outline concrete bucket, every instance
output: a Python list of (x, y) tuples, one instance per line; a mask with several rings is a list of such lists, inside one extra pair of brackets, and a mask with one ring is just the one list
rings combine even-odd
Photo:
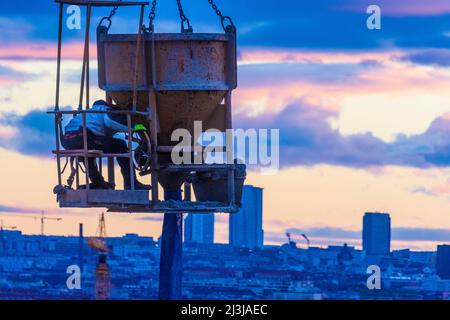
[[(175, 145), (179, 141), (171, 141), (172, 133), (178, 129), (186, 129), (194, 137), (194, 122), (201, 121), (203, 130), (216, 129), (224, 132), (228, 129), (232, 129), (231, 116), (231, 100), (226, 98), (237, 85), (236, 33), (233, 27), (223, 34), (203, 34), (191, 33), (171, 34), (143, 33), (140, 45), (138, 34), (108, 34), (107, 28), (99, 27), (97, 33), (99, 85), (117, 105), (130, 109), (133, 105), (133, 95), (135, 87), (137, 92), (136, 107), (138, 111), (146, 111), (150, 105), (154, 104), (158, 126), (157, 142), (158, 146), (158, 162), (163, 165), (171, 163), (169, 153), (160, 150)], [(197, 179), (193, 184), (196, 197), (204, 201), (213, 201), (227, 203), (230, 197), (226, 181), (210, 181), (201, 173), (202, 179)], [(179, 188), (186, 179), (191, 171), (187, 170), (180, 172), (160, 172), (158, 180), (166, 191)], [(234, 199), (240, 200), (243, 182), (242, 175), (235, 177)], [(154, 101), (152, 101), (149, 92), (153, 93)]]
[[(137, 109), (144, 111), (149, 107), (149, 100), (148, 89), (155, 92), (159, 125), (158, 144), (168, 146), (172, 144), (170, 138), (173, 131), (180, 128), (187, 129), (193, 134), (194, 121), (202, 121), (204, 131), (211, 128), (223, 131), (227, 128), (225, 116), (225, 109), (222, 103), (226, 94), (236, 88), (236, 44), (234, 31), (223, 34), (158, 34), (144, 33), (137, 71)], [(98, 59), (99, 85), (118, 105), (131, 107), (133, 98), (133, 89), (138, 36), (134, 34), (108, 34), (106, 27), (99, 27), (98, 32)]]

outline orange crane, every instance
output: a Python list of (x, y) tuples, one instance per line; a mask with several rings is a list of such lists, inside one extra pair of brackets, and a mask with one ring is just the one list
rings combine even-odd
[(41, 213), (41, 216), (22, 215), (16, 214), (2, 214), (0, 215), (6, 216), (24, 218), (28, 218), (37, 220), (38, 219), (40, 220), (41, 224), (40, 234), (43, 236), (44, 234), (44, 230), (45, 220), (51, 220), (60, 221), (63, 219), (60, 217), (49, 217), (45, 216), (45, 212), (43, 210)]
[(96, 234), (96, 237), (91, 237), (87, 240), (90, 247), (99, 252), (98, 263), (96, 268), (95, 281), (95, 296), (96, 300), (105, 300), (109, 298), (110, 294), (110, 275), (107, 263), (107, 253), (111, 251), (105, 240), (106, 236), (106, 229), (105, 216), (103, 212), (99, 219), (99, 223)]

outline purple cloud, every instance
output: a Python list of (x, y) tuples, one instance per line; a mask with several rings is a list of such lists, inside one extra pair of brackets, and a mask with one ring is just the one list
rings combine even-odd
[(0, 204), (0, 212), (5, 213), (35, 213), (42, 212), (36, 209), (32, 209), (14, 206), (12, 206)]
[(337, 112), (312, 106), (302, 101), (288, 106), (277, 115), (264, 115), (255, 118), (242, 115), (235, 117), (236, 127), (251, 128), (257, 128), (280, 129), (280, 158), (282, 166), (307, 165), (313, 165), (323, 163), (355, 167), (362, 167), (374, 165), (383, 165), (385, 161), (386, 145), (383, 141), (369, 134), (342, 136), (338, 131), (330, 126), (329, 119), (337, 116)]
[(42, 156), (50, 156), (50, 153), (55, 143), (54, 130), (54, 119), (43, 110), (33, 110), (24, 115), (11, 114), (3, 114), (0, 118), (0, 126), (9, 126), (19, 129), (17, 135), (13, 137), (4, 137), (0, 136), (0, 147), (16, 150), (24, 154)]
[(301, 100), (289, 105), (277, 114), (266, 114), (256, 117), (251, 117), (241, 114), (236, 116), (235, 126), (243, 128), (257, 128), (280, 129), (280, 162), (283, 167), (299, 165), (331, 164), (358, 168), (362, 167), (392, 165), (426, 168), (427, 167), (444, 167), (450, 165), (450, 122), (445, 116), (438, 118), (432, 123), (427, 131), (422, 134), (410, 136), (399, 135), (393, 143), (387, 143), (369, 133), (346, 135), (342, 135), (338, 130), (331, 127), (330, 120), (338, 116), (337, 112), (313, 106)]
[(307, 228), (302, 230), (295, 228), (291, 228), (286, 231), (292, 234), (299, 235), (305, 234), (309, 237), (343, 239), (361, 239), (361, 231), (355, 231), (338, 228), (330, 227), (322, 227), (318, 228)]
[(423, 187), (416, 187), (411, 190), (411, 193), (416, 194), (423, 194), (431, 197), (435, 197), (439, 195), (438, 194), (427, 188)]
[[(330, 120), (338, 116), (338, 112), (311, 105), (302, 100), (289, 105), (277, 114), (266, 113), (256, 117), (240, 114), (235, 115), (235, 128), (249, 128), (280, 129), (280, 163), (282, 167), (289, 167), (301, 165), (307, 166), (319, 164), (327, 164), (359, 168), (375, 166), (395, 165), (424, 168), (431, 167), (445, 167), (450, 165), (450, 118), (445, 116), (437, 118), (424, 133), (411, 136), (399, 135), (394, 142), (387, 143), (369, 133), (360, 134), (344, 135), (330, 125)], [(51, 156), (50, 152), (54, 144), (54, 128), (53, 119), (42, 110), (34, 110), (24, 115), (9, 114), (0, 119), (0, 125), (19, 128), (17, 136), (12, 137), (0, 137), (0, 147), (16, 150), (25, 154), (43, 156)]]
[(287, 62), (282, 64), (278, 63), (255, 64), (243, 65), (239, 66), (239, 85), (246, 87), (253, 87), (257, 78), (257, 86), (273, 85), (275, 80), (278, 85), (290, 84), (301, 81), (301, 82), (325, 84), (359, 84), (370, 81), (362, 76), (364, 73), (383, 66), (380, 62), (373, 60), (366, 60), (358, 63), (324, 63), (319, 61), (315, 62), (308, 61), (302, 62)]
[[(397, 227), (392, 229), (392, 240), (401, 241), (429, 241), (450, 242), (450, 229), (428, 228)], [(303, 229), (291, 228), (286, 231), (292, 234), (299, 235), (305, 234), (311, 238), (317, 237), (315, 238), (346, 239), (361, 239), (362, 235), (362, 231), (360, 230), (356, 231), (339, 228), (329, 227), (320, 227), (316, 228), (309, 228)]]
[(10, 81), (20, 81), (33, 79), (37, 77), (35, 74), (28, 73), (20, 71), (18, 71), (14, 69), (4, 65), (0, 65), (0, 80), (2, 79)]
[(429, 50), (407, 54), (401, 57), (400, 60), (403, 61), (411, 62), (415, 64), (425, 65), (429, 65), (441, 67), (450, 67), (450, 50), (442, 49), (435, 49)]

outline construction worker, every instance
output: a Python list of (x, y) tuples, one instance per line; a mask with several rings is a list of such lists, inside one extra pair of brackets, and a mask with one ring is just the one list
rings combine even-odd
[[(101, 113), (86, 113), (86, 119), (87, 139), (88, 149), (102, 151), (106, 153), (119, 154), (123, 154), (128, 152), (127, 143), (123, 140), (112, 137), (117, 133), (120, 132), (128, 133), (128, 129), (126, 116), (122, 115)], [(62, 144), (66, 150), (84, 149), (82, 119), (82, 115), (78, 114), (67, 124), (64, 131), (65, 133), (62, 140)], [(89, 170), (89, 177), (91, 181), (90, 188), (95, 189), (114, 189), (116, 186), (105, 181), (98, 169), (95, 158), (88, 158)], [(129, 158), (117, 157), (117, 161), (120, 167), (124, 182), (124, 189), (131, 189), (130, 164)], [(95, 111), (106, 111), (114, 109), (114, 105), (110, 105), (101, 99), (95, 102), (90, 110)], [(135, 178), (135, 189), (144, 190), (148, 190), (152, 187), (141, 183)], [(144, 127), (140, 124), (136, 124), (140, 128)], [(84, 161), (83, 157), (80, 161)]]

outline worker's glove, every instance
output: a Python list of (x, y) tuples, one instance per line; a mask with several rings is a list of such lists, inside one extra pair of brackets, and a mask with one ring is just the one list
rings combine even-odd
[(143, 132), (148, 131), (146, 127), (142, 124), (136, 124), (133, 129), (134, 132)]

